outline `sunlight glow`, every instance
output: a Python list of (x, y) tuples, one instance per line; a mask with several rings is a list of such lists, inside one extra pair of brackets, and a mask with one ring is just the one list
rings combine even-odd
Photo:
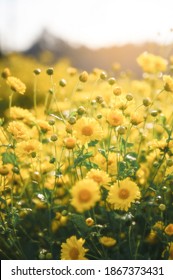
[(169, 43), (173, 41), (173, 35), (170, 31), (173, 26), (173, 19), (172, 14), (173, 2), (170, 0), (147, 0), (143, 1), (135, 0), (109, 0), (105, 1), (99, 0), (89, 0), (85, 1), (77, 0), (25, 0), (1, 0), (0, 5), (1, 16), (0, 17), (0, 35), (1, 47), (6, 47), (19, 50), (24, 49), (31, 45), (41, 33), (43, 29), (50, 30), (51, 33), (59, 37), (75, 44), (83, 44), (89, 47), (95, 48), (105, 46), (117, 44), (132, 43), (137, 43), (147, 41), (156, 41), (162, 43)]

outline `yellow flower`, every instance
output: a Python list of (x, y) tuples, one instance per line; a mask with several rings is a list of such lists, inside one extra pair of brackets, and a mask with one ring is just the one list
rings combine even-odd
[(61, 260), (87, 260), (87, 257), (86, 259), (85, 255), (88, 250), (89, 249), (85, 249), (83, 246), (85, 242), (85, 240), (81, 238), (79, 239), (76, 238), (76, 236), (71, 236), (70, 238), (66, 239), (66, 242), (61, 244)]
[(64, 140), (64, 144), (67, 149), (73, 149), (76, 145), (76, 139), (75, 138), (70, 136), (71, 137), (66, 137)]
[(165, 233), (170, 236), (172, 236), (173, 234), (173, 224), (168, 224), (170, 225), (167, 225), (165, 229)]
[(94, 220), (93, 219), (89, 217), (89, 219), (88, 217), (85, 221), (86, 223), (89, 227), (93, 225), (94, 225)]
[(10, 122), (7, 128), (7, 131), (12, 135), (15, 140), (25, 140), (29, 139), (29, 131), (28, 129), (22, 122), (18, 121), (14, 121)]
[(72, 187), (71, 192), (72, 197), (71, 204), (75, 207), (78, 212), (83, 212), (86, 210), (88, 210), (95, 206), (96, 202), (100, 200), (100, 194), (99, 187), (97, 183), (90, 179), (84, 179), (78, 182)]
[(47, 121), (43, 120), (37, 120), (36, 123), (37, 126), (43, 134), (49, 133), (48, 134), (52, 132), (53, 132), (52, 128), (48, 123)]
[(107, 115), (107, 122), (112, 126), (116, 126), (114, 127), (122, 125), (124, 122), (124, 117), (122, 113), (120, 112), (122, 111), (116, 110), (109, 110), (109, 111)]
[(94, 180), (97, 184), (98, 183), (99, 186), (103, 186), (107, 189), (109, 189), (109, 186), (108, 185), (111, 180), (111, 179), (107, 173), (105, 171), (97, 169), (92, 169), (86, 174), (86, 178)]
[(152, 53), (144, 52), (137, 58), (137, 62), (141, 68), (142, 68), (144, 72), (151, 73), (156, 73), (166, 71), (167, 65), (167, 60), (159, 56), (151, 54)]
[(137, 112), (133, 112), (135, 113), (132, 113), (130, 117), (130, 121), (132, 125), (136, 126), (143, 122), (144, 120), (144, 119), (143, 115), (142, 115)]
[(20, 107), (19, 107), (14, 106), (10, 108), (10, 118), (16, 120), (21, 120), (25, 123), (29, 125), (33, 123), (35, 119), (35, 118), (31, 112), (29, 110), (25, 109), (24, 109)]
[(168, 255), (168, 260), (173, 260), (173, 242), (172, 242), (168, 243), (168, 244), (166, 248), (162, 253), (162, 257), (164, 257), (165, 253), (168, 252), (169, 256)]
[(9, 76), (9, 78), (8, 76), (6, 80), (7, 82), (7, 83), (14, 92), (17, 92), (23, 95), (25, 92), (26, 91), (26, 87), (24, 83), (19, 79), (15, 77), (11, 76)]
[(122, 181), (120, 181), (111, 186), (108, 196), (108, 203), (112, 204), (114, 209), (117, 209), (127, 211), (131, 207), (131, 203), (133, 203), (136, 199), (140, 199), (141, 195), (139, 188), (136, 183), (130, 180), (130, 178), (127, 178)]
[(93, 118), (92, 118), (83, 117), (79, 119), (74, 126), (74, 134), (79, 141), (83, 144), (85, 144), (93, 140), (101, 140), (103, 134), (102, 129), (97, 121)]
[(25, 157), (27, 158), (29, 156), (34, 158), (37, 154), (42, 149), (42, 145), (39, 141), (34, 139), (30, 139), (30, 140), (19, 142), (21, 143), (17, 143), (16, 148), (16, 155), (19, 157)]
[(164, 87), (165, 91), (172, 92), (173, 92), (173, 78), (169, 75), (163, 75)]
[(117, 173), (117, 160), (121, 158), (120, 157), (119, 154), (116, 154), (112, 152), (110, 152), (108, 156), (108, 159), (107, 159), (100, 153), (98, 153), (94, 156), (96, 157), (93, 157), (92, 161), (98, 165), (100, 169), (105, 171), (106, 172), (107, 172), (112, 175), (116, 175)]
[(116, 239), (112, 238), (113, 237), (101, 236), (103, 237), (99, 238), (99, 242), (106, 247), (111, 247), (115, 245), (116, 245), (117, 242)]

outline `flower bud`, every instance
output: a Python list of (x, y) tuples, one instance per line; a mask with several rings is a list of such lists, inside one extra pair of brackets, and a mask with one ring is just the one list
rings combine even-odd
[(2, 71), (1, 76), (2, 78), (7, 79), (10, 75), (11, 77), (11, 74), (9, 68), (6, 68)]
[(94, 225), (94, 220), (91, 218), (87, 218), (85, 221), (86, 223), (89, 227), (93, 225)]
[(108, 79), (109, 86), (110, 84), (111, 86), (115, 84), (116, 80), (114, 77), (112, 77)]
[(56, 142), (58, 139), (57, 135), (55, 134), (50, 137), (51, 141)]
[(101, 72), (100, 77), (100, 79), (105, 80), (106, 80), (107, 76), (106, 72), (102, 71), (104, 72)]
[(85, 114), (86, 113), (86, 109), (82, 106), (80, 106), (77, 111), (78, 114), (81, 115)]
[(126, 96), (126, 100), (129, 101), (133, 100), (133, 95), (130, 93), (129, 92)]
[(52, 74), (53, 76), (54, 70), (53, 68), (52, 68), (48, 68), (46, 71), (47, 74), (51, 76)]
[(104, 102), (102, 101), (104, 101), (102, 96), (97, 96), (96, 98), (96, 102), (100, 104)]
[(85, 71), (83, 71), (79, 76), (79, 80), (84, 83), (87, 82), (88, 78), (88, 73)]
[(38, 68), (39, 69), (36, 69), (33, 71), (35, 75), (39, 75), (41, 72), (42, 71)]
[(143, 99), (143, 104), (145, 107), (149, 107), (147, 106), (151, 105), (151, 99), (148, 97), (147, 97)]
[(68, 121), (70, 125), (71, 124), (72, 125), (76, 123), (76, 117), (70, 117)]
[(122, 90), (121, 87), (115, 87), (113, 90), (114, 95), (117, 96), (121, 95), (122, 94)]
[(61, 79), (59, 82), (59, 84), (61, 87), (65, 87), (67, 84), (66, 80), (65, 79)]

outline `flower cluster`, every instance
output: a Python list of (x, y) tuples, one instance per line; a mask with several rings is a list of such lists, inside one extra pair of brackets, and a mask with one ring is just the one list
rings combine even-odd
[[(14, 98), (17, 93), (24, 95), (26, 87), (19, 79), (12, 76), (9, 69), (5, 68), (1, 75), (9, 92), (9, 106), (3, 109), (3, 115), (0, 121), (0, 235), (1, 244), (0, 257), (6, 259), (59, 259), (63, 260), (126, 259), (173, 259), (173, 115), (172, 111), (173, 91), (173, 78), (167, 69), (168, 63), (165, 59), (151, 54), (145, 53), (137, 58), (138, 65), (146, 72), (142, 79), (132, 79), (127, 74), (119, 72), (115, 75), (107, 73), (101, 69), (95, 68), (90, 74), (86, 71), (80, 72), (71, 66), (66, 68), (61, 65), (63, 76), (58, 77), (54, 68), (48, 68), (44, 73), (49, 82), (48, 88), (46, 83), (39, 84), (39, 80), (44, 71), (37, 67), (34, 71), (32, 97), (32, 104), (30, 108), (12, 104), (11, 89)], [(40, 95), (39, 87), (46, 86), (44, 94)]]

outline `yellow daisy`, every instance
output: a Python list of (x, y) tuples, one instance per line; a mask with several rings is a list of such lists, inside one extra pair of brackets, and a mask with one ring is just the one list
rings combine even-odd
[(93, 140), (101, 140), (103, 135), (103, 132), (101, 127), (97, 121), (93, 118), (92, 118), (83, 117), (79, 119), (73, 127), (74, 127), (74, 134), (76, 137), (81, 143), (81, 144), (85, 144), (88, 143)]
[(173, 224), (168, 224), (165, 229), (166, 230), (164, 230), (167, 235), (172, 236), (173, 236)]
[(169, 75), (163, 75), (164, 87), (165, 91), (172, 92), (173, 92), (173, 78)]
[(13, 121), (11, 122), (10, 122), (7, 128), (7, 131), (12, 135), (14, 139), (18, 141), (19, 140), (25, 140), (29, 139), (29, 130), (22, 122), (18, 121)]
[(107, 115), (107, 121), (111, 126), (116, 127), (122, 125), (124, 122), (124, 117), (121, 111), (119, 110), (109, 110), (108, 114)]
[(103, 186), (107, 189), (109, 189), (109, 186), (108, 185), (111, 180), (111, 179), (107, 173), (105, 171), (97, 169), (92, 169), (86, 174), (86, 178), (94, 180), (97, 184), (98, 183), (99, 186)]
[[(35, 117), (33, 115), (29, 110), (21, 108), (21, 107), (14, 106), (10, 108), (10, 114), (10, 118), (14, 120), (21, 120), (25, 123), (29, 125), (34, 123), (33, 122), (35, 121)], [(7, 112), (7, 116), (8, 114), (9, 112)]]
[(98, 184), (91, 179), (84, 179), (78, 182), (72, 187), (71, 192), (72, 197), (71, 204), (72, 205), (75, 207), (78, 212), (83, 212), (86, 210), (88, 210), (95, 206), (96, 202), (100, 200), (100, 193)]
[(61, 260), (87, 260), (87, 257), (86, 259), (85, 255), (88, 250), (83, 247), (83, 245), (85, 242), (85, 240), (81, 238), (79, 239), (76, 238), (76, 236), (71, 236), (70, 238), (66, 239), (66, 242), (61, 244)]
[(17, 143), (16, 148), (16, 155), (19, 157), (23, 157), (28, 158), (28, 156), (31, 157), (35, 157), (37, 154), (42, 148), (42, 142), (41, 144), (38, 140), (32, 139), (31, 139), (27, 141), (23, 141), (19, 143)]
[(112, 238), (113, 237), (101, 236), (103, 237), (99, 238), (99, 242), (106, 247), (111, 247), (115, 245), (116, 245), (117, 242), (116, 239)]
[(23, 95), (25, 93), (26, 89), (26, 87), (24, 83), (19, 79), (15, 77), (11, 76), (7, 77), (6, 81), (7, 83), (14, 92), (17, 92)]
[(122, 181), (120, 181), (111, 186), (108, 196), (108, 203), (112, 204), (114, 209), (117, 209), (127, 211), (131, 207), (131, 203), (135, 201), (136, 199), (140, 199), (141, 195), (139, 188), (136, 183), (130, 180), (130, 178), (127, 178)]

